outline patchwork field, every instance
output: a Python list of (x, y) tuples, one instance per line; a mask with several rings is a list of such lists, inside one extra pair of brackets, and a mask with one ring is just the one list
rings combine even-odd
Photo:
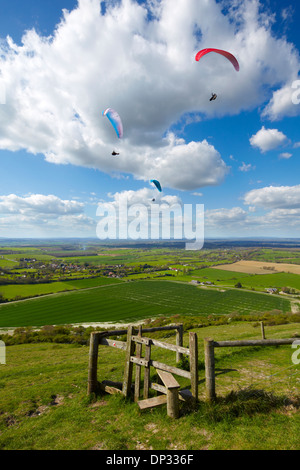
[(232, 264), (218, 266), (217, 269), (224, 270), (253, 274), (270, 274), (270, 271), (283, 272), (298, 274), (300, 274), (300, 265), (287, 264), (283, 263), (277, 263), (253, 261), (242, 260)]
[(244, 315), (267, 312), (275, 309), (287, 312), (291, 311), (290, 301), (284, 298), (270, 296), (267, 294), (253, 293), (235, 289), (222, 291), (206, 289), (202, 289), (189, 285), (165, 281), (136, 281), (132, 282), (124, 282), (114, 285), (85, 290), (64, 293), (7, 304), (1, 304), (0, 309), (0, 327), (37, 326), (56, 324), (99, 322), (112, 322), (135, 321), (160, 315), (172, 315), (176, 314), (193, 315), (219, 315), (237, 313)]

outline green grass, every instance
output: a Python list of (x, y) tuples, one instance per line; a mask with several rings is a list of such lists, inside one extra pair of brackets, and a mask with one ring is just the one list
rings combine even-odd
[[(7, 365), (0, 365), (0, 450), (89, 450), (93, 449), (118, 451), (125, 450), (271, 450), (299, 450), (300, 435), (299, 392), (299, 365), (291, 369), (291, 348), (287, 346), (266, 349), (248, 348), (223, 349), (217, 352), (216, 370), (218, 374), (216, 379), (217, 403), (210, 405), (204, 401), (205, 386), (203, 369), (199, 369), (199, 404), (193, 411), (181, 402), (180, 407), (181, 416), (177, 421), (167, 417), (165, 406), (140, 412), (137, 404), (128, 399), (99, 393), (92, 401), (86, 398), (89, 347), (60, 344), (27, 344), (7, 347)], [(203, 338), (209, 336), (217, 340), (226, 339), (259, 338), (259, 330), (248, 323), (197, 329), (200, 362), (203, 358)], [(123, 379), (125, 355), (124, 351), (101, 346), (99, 350), (99, 380), (109, 379), (119, 381)], [(300, 326), (291, 324), (266, 329), (267, 337), (290, 337)], [(158, 348), (153, 348), (153, 357), (170, 365), (174, 364), (174, 353)], [(151, 367), (151, 379), (156, 380), (155, 370)], [(163, 340), (172, 343), (176, 342), (174, 336)], [(276, 384), (274, 378), (279, 372), (281, 381)], [(188, 344), (188, 334), (184, 334), (184, 346)]]
[(3, 296), (5, 298), (9, 300), (13, 299), (17, 296), (24, 298), (28, 298), (41, 295), (46, 295), (48, 294), (87, 288), (110, 284), (115, 284), (122, 281), (114, 278), (98, 277), (100, 278), (82, 279), (78, 280), (62, 281), (53, 282), (42, 284), (29, 284), (7, 285), (0, 286), (0, 292)]
[(263, 290), (270, 287), (275, 287), (279, 289), (283, 287), (291, 287), (300, 290), (300, 275), (291, 273), (286, 273), (258, 274), (249, 274), (210, 268), (204, 268), (206, 269), (194, 270), (188, 275), (191, 279), (195, 278), (201, 281), (209, 281), (214, 282), (216, 285), (233, 286), (239, 281), (244, 287), (251, 288), (256, 288), (260, 290)]
[(223, 292), (207, 289), (202, 289), (189, 285), (172, 282), (156, 280), (158, 281), (142, 281), (124, 282), (114, 285), (60, 294), (17, 302), (0, 306), (0, 327), (34, 326), (86, 322), (114, 322), (131, 321), (154, 317), (160, 315), (170, 316), (175, 314), (194, 315), (221, 315), (233, 313), (238, 313), (244, 315), (269, 311), (276, 309), (284, 312), (290, 312), (290, 302), (284, 298), (275, 297), (265, 294), (246, 292), (239, 290), (227, 290)]

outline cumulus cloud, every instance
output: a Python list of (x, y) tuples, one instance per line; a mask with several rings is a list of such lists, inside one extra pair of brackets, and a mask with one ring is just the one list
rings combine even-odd
[(244, 198), (244, 202), (246, 205), (264, 208), (265, 209), (296, 209), (300, 208), (300, 185), (295, 186), (279, 186), (277, 187), (271, 186), (253, 190), (245, 194)]
[(262, 153), (266, 152), (274, 149), (288, 141), (287, 137), (280, 131), (276, 129), (267, 129), (263, 126), (257, 133), (250, 138), (250, 144), (254, 147), (258, 147)]
[(299, 90), (297, 93), (293, 88), (293, 84), (295, 81), (290, 83), (278, 90), (274, 91), (272, 98), (262, 113), (262, 117), (269, 119), (272, 121), (277, 121), (281, 119), (286, 116), (290, 117), (294, 117), (300, 115), (300, 107), (299, 102), (295, 102), (299, 95)]
[(2, 236), (20, 236), (24, 237), (43, 236), (74, 236), (74, 234), (90, 234), (95, 235), (95, 221), (84, 214), (84, 204), (73, 200), (63, 200), (53, 195), (34, 194), (26, 196), (20, 196), (13, 194), (5, 196), (0, 196), (0, 228)]
[(218, 209), (208, 210), (205, 213), (205, 224), (209, 227), (221, 227), (228, 224), (244, 223), (247, 216), (247, 212), (239, 207), (233, 207), (235, 208), (227, 209), (222, 208)]
[[(6, 105), (0, 107), (0, 148), (13, 151), (24, 149), (34, 154), (43, 154), (48, 161), (57, 164), (70, 164), (96, 168), (104, 172), (131, 174), (142, 180), (157, 178), (166, 186), (184, 190), (193, 190), (203, 186), (221, 184), (228, 170), (218, 151), (206, 141), (190, 143), (174, 135), (174, 125), (200, 121), (201, 116), (212, 117), (238, 113), (243, 110), (252, 108), (266, 101), (266, 90), (286, 84), (299, 68), (298, 54), (284, 38), (275, 38), (271, 31), (272, 16), (262, 13), (259, 1), (237, 2), (224, 14), (220, 1), (175, 0), (150, 1), (140, 4), (136, 1), (109, 2), (100, 10), (98, 0), (79, 0), (77, 8), (70, 12), (64, 11), (63, 19), (50, 37), (43, 37), (33, 30), (25, 32), (21, 45), (16, 45), (9, 36), (0, 46), (0, 63), (2, 78), (6, 92)], [(200, 64), (194, 60), (195, 53), (208, 44), (229, 50), (238, 57), (241, 68), (239, 73), (222, 57), (210, 53)], [(117, 109), (123, 121), (125, 138), (119, 142), (108, 121), (101, 116), (101, 111), (109, 106)], [(208, 98), (212, 89), (218, 90), (218, 112), (211, 107)], [(121, 153), (118, 158), (111, 158), (112, 149)]]

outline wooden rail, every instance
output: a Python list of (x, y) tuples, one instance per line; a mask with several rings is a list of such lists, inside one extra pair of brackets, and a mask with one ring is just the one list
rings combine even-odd
[(291, 344), (296, 340), (291, 338), (285, 339), (273, 339), (251, 340), (227, 341), (215, 341), (210, 338), (205, 338), (204, 341), (205, 365), (206, 393), (207, 401), (213, 401), (216, 397), (215, 374), (215, 358), (214, 349), (220, 347), (233, 347), (266, 346), (270, 346), (287, 345)]

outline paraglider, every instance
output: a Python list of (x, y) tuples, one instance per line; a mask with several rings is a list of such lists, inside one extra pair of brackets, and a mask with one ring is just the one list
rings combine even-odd
[(205, 49), (201, 50), (196, 54), (195, 59), (197, 61), (199, 61), (202, 57), (208, 53), (213, 52), (220, 54), (227, 58), (232, 64), (237, 72), (238, 70), (239, 72), (239, 64), (235, 56), (228, 52), (223, 50), (210, 48)]
[(213, 101), (216, 100), (217, 96), (217, 94), (213, 93), (212, 94), (212, 95), (209, 101)]
[(150, 182), (151, 182), (155, 185), (159, 192), (163, 191), (162, 190), (161, 186), (159, 182), (160, 181), (154, 180), (150, 180)]
[(107, 117), (113, 126), (114, 129), (119, 139), (120, 137), (120, 140), (123, 136), (123, 127), (121, 119), (119, 115), (115, 110), (111, 108), (108, 108), (102, 112), (102, 115)]

